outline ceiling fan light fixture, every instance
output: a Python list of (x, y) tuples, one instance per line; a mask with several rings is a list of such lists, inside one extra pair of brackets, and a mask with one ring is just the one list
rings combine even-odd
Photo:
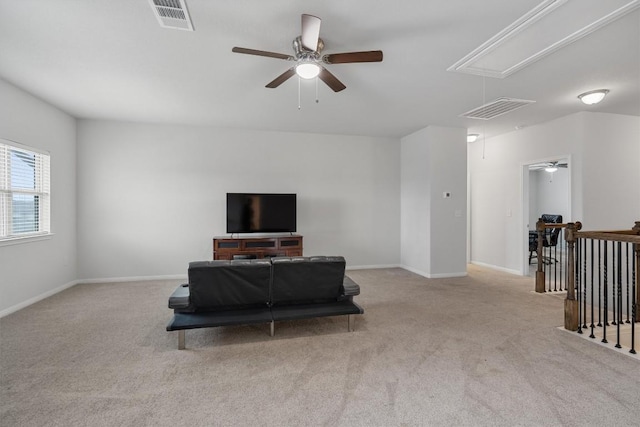
[(302, 62), (295, 67), (296, 74), (300, 77), (304, 79), (310, 79), (314, 78), (318, 76), (320, 72), (320, 66), (312, 62)]
[(551, 173), (555, 172), (559, 169), (557, 167), (553, 166), (548, 166), (550, 167), (545, 167), (545, 171)]
[(476, 141), (479, 136), (479, 134), (468, 134), (467, 137), (467, 141), (468, 143), (472, 143)]
[(603, 100), (606, 95), (610, 90), (607, 89), (599, 89), (580, 94), (578, 97), (583, 103), (587, 105), (591, 105), (596, 104)]

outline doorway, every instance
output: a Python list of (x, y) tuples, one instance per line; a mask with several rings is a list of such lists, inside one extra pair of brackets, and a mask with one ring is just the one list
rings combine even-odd
[(527, 162), (522, 166), (523, 200), (522, 212), (523, 234), (524, 239), (522, 258), (522, 265), (521, 274), (534, 277), (537, 266), (536, 262), (529, 263), (530, 254), (529, 241), (529, 231), (535, 231), (535, 224), (542, 214), (553, 214), (562, 215), (564, 223), (571, 221), (571, 167), (570, 156), (567, 155)]

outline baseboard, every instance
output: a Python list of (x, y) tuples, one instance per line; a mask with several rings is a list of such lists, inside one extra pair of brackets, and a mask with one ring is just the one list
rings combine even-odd
[(384, 265), (372, 265), (350, 266), (346, 266), (345, 270), (354, 270), (375, 269), (395, 268), (399, 268), (402, 267), (398, 264), (388, 264)]
[(142, 281), (163, 280), (187, 280), (187, 274), (177, 274), (175, 275), (149, 276), (114, 277), (108, 278), (78, 279), (77, 283), (82, 284), (96, 284), (109, 283), (132, 282)]
[(476, 261), (471, 261), (471, 264), (480, 266), (507, 273), (516, 275), (521, 276), (523, 275), (519, 272), (521, 271), (506, 268), (490, 264), (480, 262)]
[(446, 278), (463, 277), (467, 276), (467, 272), (442, 273), (438, 273), (434, 274), (428, 273), (422, 271), (405, 265), (401, 265), (400, 267), (406, 270), (424, 277), (432, 279), (441, 278)]
[(0, 312), (0, 318), (1, 318), (20, 310), (28, 306), (38, 302), (51, 296), (74, 286), (80, 282), (76, 280), (67, 283), (61, 286), (17, 304), (1, 311)]
[(186, 283), (187, 277), (184, 273), (177, 275), (151, 276), (118, 277), (114, 278), (81, 279), (72, 281), (66, 284), (15, 305), (1, 311), (0, 312), (0, 318), (1, 318), (42, 300), (67, 289), (79, 284), (92, 284), (111, 283), (159, 280), (184, 280)]
[(461, 277), (465, 277), (469, 274), (465, 271), (466, 272), (441, 273), (431, 274), (426, 277), (431, 278), (450, 278)]

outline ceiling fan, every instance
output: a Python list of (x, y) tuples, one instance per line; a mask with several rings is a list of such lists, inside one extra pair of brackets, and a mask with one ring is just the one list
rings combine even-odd
[(555, 172), (559, 168), (567, 168), (569, 164), (565, 161), (553, 161), (551, 162), (545, 162), (529, 165), (529, 170), (544, 170), (548, 172)]
[(276, 88), (296, 74), (302, 78), (309, 79), (318, 77), (336, 93), (347, 87), (323, 66), (323, 64), (334, 64), (368, 62), (381, 62), (383, 58), (383, 52), (379, 50), (330, 54), (320, 55), (325, 46), (323, 40), (319, 38), (321, 19), (312, 15), (302, 14), (301, 21), (302, 30), (300, 35), (293, 40), (294, 55), (289, 55), (259, 50), (237, 47), (233, 47), (232, 52), (268, 57), (296, 62), (296, 64), (267, 84), (266, 88)]

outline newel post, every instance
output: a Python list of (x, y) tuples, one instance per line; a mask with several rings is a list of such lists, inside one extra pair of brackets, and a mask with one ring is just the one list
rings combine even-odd
[(537, 239), (537, 266), (535, 288), (535, 292), (540, 293), (545, 293), (545, 273), (543, 269), (543, 241), (544, 235), (545, 225), (544, 221), (540, 218), (536, 223)]
[(582, 228), (582, 224), (579, 222), (573, 223), (571, 222), (567, 224), (566, 239), (568, 248), (567, 271), (567, 295), (565, 301), (565, 329), (575, 331), (578, 329), (579, 320), (578, 315), (578, 301), (576, 300), (575, 289), (575, 253), (574, 251), (577, 238), (575, 234), (577, 232)]

